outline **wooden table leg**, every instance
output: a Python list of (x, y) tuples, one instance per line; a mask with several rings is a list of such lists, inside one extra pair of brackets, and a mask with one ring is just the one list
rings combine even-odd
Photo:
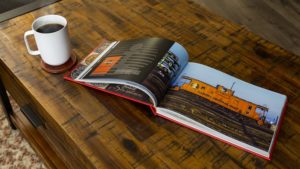
[(5, 87), (0, 77), (0, 89), (1, 101), (4, 107), (4, 112), (8, 120), (9, 124), (11, 127), (11, 128), (15, 130), (16, 128), (11, 119), (11, 115), (13, 115), (13, 110), (11, 105), (7, 94), (6, 91)]

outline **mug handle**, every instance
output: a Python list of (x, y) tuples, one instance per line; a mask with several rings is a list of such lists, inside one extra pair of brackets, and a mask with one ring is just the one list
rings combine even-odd
[(27, 40), (27, 37), (34, 34), (35, 33), (31, 30), (27, 31), (24, 33), (24, 39), (27, 50), (29, 54), (34, 55), (38, 55), (41, 53), (37, 50), (35, 51), (31, 50), (29, 44)]

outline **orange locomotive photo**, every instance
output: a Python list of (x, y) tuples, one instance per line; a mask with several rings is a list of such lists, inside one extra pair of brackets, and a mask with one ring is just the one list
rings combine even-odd
[(192, 78), (183, 75), (183, 79), (180, 80), (179, 84), (182, 84), (171, 89), (173, 90), (184, 90), (192, 93), (204, 98), (208, 99), (208, 100), (221, 106), (243, 115), (252, 119), (256, 120), (259, 125), (263, 125), (265, 121), (266, 115), (267, 111), (268, 113), (268, 108), (263, 106), (258, 105), (254, 103), (247, 101), (238, 97), (234, 96), (234, 92), (232, 89), (233, 85), (230, 89), (223, 87), (225, 86), (218, 85), (215, 87), (208, 84)]

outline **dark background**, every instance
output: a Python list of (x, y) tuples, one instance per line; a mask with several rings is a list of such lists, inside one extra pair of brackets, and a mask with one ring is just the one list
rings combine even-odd
[(30, 3), (38, 0), (0, 0), (0, 13), (3, 13), (10, 10), (17, 8)]

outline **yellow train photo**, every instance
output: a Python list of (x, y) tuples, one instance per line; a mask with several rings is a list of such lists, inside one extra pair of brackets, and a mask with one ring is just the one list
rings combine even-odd
[(245, 100), (234, 95), (234, 92), (231, 86), (231, 90), (221, 85), (213, 86), (195, 79), (185, 76), (183, 76), (180, 83), (181, 85), (176, 86), (171, 89), (174, 90), (184, 90), (197, 95), (206, 99), (223, 107), (250, 118), (256, 120), (259, 125), (263, 125), (265, 122), (266, 116), (267, 111), (268, 113), (268, 108), (264, 106), (258, 105), (249, 101)]

